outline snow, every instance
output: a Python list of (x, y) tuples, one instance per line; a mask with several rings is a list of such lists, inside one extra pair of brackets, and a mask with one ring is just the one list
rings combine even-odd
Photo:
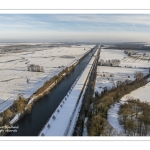
[(32, 103), (34, 100), (34, 98), (31, 98), (28, 103), (28, 105)]
[(13, 124), (14, 123), (19, 119), (20, 115), (21, 114), (16, 114), (14, 118), (10, 121), (10, 124)]
[(143, 102), (147, 102), (150, 103), (150, 82), (148, 83), (144, 86), (139, 88), (138, 89), (133, 91), (129, 94), (128, 94), (121, 98), (121, 100), (126, 100), (130, 97), (132, 97), (136, 99), (138, 99)]
[[(120, 67), (100, 66), (97, 67), (97, 74), (95, 86), (95, 91), (99, 92), (100, 95), (103, 90), (104, 92), (104, 88), (107, 87), (107, 89), (111, 89), (114, 86), (116, 86), (117, 81), (124, 81), (127, 79), (132, 81), (135, 80), (134, 75), (135, 72), (142, 72), (144, 76), (148, 74), (149, 74), (150, 63), (148, 60), (136, 59), (135, 59), (131, 57), (127, 57), (123, 50), (115, 50), (107, 49), (103, 49), (101, 50), (100, 59), (107, 60), (115, 59), (119, 59), (121, 63), (120, 62)], [(108, 122), (116, 131), (117, 132), (116, 135), (125, 135), (124, 131), (123, 126), (119, 124), (118, 117), (119, 117), (118, 112), (121, 104), (125, 102), (129, 97), (137, 98), (141, 101), (150, 103), (150, 82), (144, 86), (134, 91), (133, 91), (129, 94), (128, 94), (121, 98), (120, 102), (113, 105), (111, 107), (108, 111), (107, 118)], [(146, 81), (150, 81), (150, 79), (149, 79)], [(111, 78), (110, 76), (111, 74)]]
[[(92, 57), (86, 68), (83, 71), (81, 75), (76, 81), (68, 93), (57, 108), (56, 110), (50, 118), (42, 130), (39, 135), (42, 136), (42, 135), (47, 136), (71, 136), (74, 130), (75, 125), (78, 118), (78, 117), (85, 91), (87, 87), (87, 81), (88, 83), (87, 77), (89, 77), (89, 73), (92, 67), (93, 62), (94, 64), (95, 57)], [(55, 116), (55, 119), (52, 117)], [(48, 127), (49, 126), (51, 127)]]
[(150, 63), (146, 62), (148, 61), (137, 62), (133, 62), (130, 60), (127, 61), (129, 62), (121, 61), (120, 66), (122, 67), (126, 67), (124, 66), (128, 67), (139, 68), (150, 68)]
[(82, 105), (82, 101), (85, 93), (85, 91), (87, 87), (88, 86), (85, 86), (80, 99), (78, 104), (76, 108), (75, 110), (74, 108), (75, 113), (74, 111), (73, 116), (69, 123), (67, 127), (66, 134), (65, 135), (69, 136), (73, 136), (72, 135), (74, 131), (75, 126), (78, 119), (79, 113)]
[(147, 56), (143, 56), (142, 53), (143, 55), (143, 51), (137, 51), (139, 52), (138, 55), (134, 55), (131, 57), (127, 57), (129, 56), (124, 57), (124, 59), (122, 59), (120, 65), (121, 67), (125, 67), (126, 65), (126, 67), (141, 68), (150, 68), (150, 60), (149, 62), (150, 58), (150, 51), (146, 51)]
[(126, 58), (126, 53), (125, 55), (124, 50), (109, 49), (101, 49), (100, 59), (106, 60), (110, 60), (115, 59), (122, 60), (125, 56)]
[(137, 99), (138, 99), (142, 102), (146, 102), (150, 103), (150, 91), (149, 93), (150, 89), (150, 83), (147, 83), (145, 86), (141, 87), (136, 90), (132, 91), (130, 94), (126, 94), (126, 95), (122, 97), (119, 103), (116, 103), (112, 106), (111, 107), (108, 111), (107, 119), (110, 125), (115, 129), (116, 129), (117, 133), (120, 134), (121, 132), (121, 135), (124, 134), (124, 130), (122, 125), (119, 124), (118, 117), (119, 117), (118, 112), (121, 104), (125, 103), (130, 97)]
[[(97, 74), (95, 86), (95, 92), (97, 91), (100, 95), (104, 90), (105, 89), (109, 90), (113, 87), (115, 87), (117, 86), (117, 82), (120, 81), (125, 82), (123, 81), (128, 80), (132, 81), (135, 80), (134, 75), (135, 72), (142, 72), (144, 76), (148, 74), (149, 73), (150, 63), (148, 60), (134, 59), (132, 57), (128, 57), (124, 52), (124, 50), (108, 49), (101, 49), (101, 51), (99, 61), (101, 60), (101, 59), (105, 61), (112, 60), (120, 60), (120, 62), (119, 67), (103, 66), (97, 66)], [(148, 50), (147, 53), (150, 53)], [(95, 96), (94, 94), (93, 96)]]
[(120, 107), (120, 103), (116, 103), (112, 106), (111, 107), (108, 111), (107, 116), (107, 120), (110, 125), (115, 129), (117, 135), (120, 135), (124, 133), (124, 129), (122, 125), (119, 124), (118, 117), (119, 117), (118, 112)]
[[(2, 112), (8, 108), (13, 104), (14, 100), (16, 100), (19, 93), (23, 94), (25, 98), (28, 98), (41, 87), (43, 86), (45, 82), (49, 80), (55, 75), (56, 75), (64, 69), (64, 68), (69, 66), (75, 63), (83, 56), (91, 50), (95, 45), (71, 45), (70, 47), (66, 46), (56, 46), (48, 48), (48, 47), (42, 48), (44, 47), (28, 48), (25, 50), (17, 52), (7, 52), (3, 53), (0, 57), (0, 75), (1, 73), (0, 80), (0, 86), (4, 88), (0, 89), (1, 96), (0, 101), (0, 112)], [(32, 64), (39, 65), (43, 67), (44, 68), (44, 72), (33, 72), (27, 71), (27, 66)], [(29, 79), (29, 83), (27, 83), (27, 79)], [(31, 43), (32, 46), (35, 43)]]
[(82, 136), (88, 136), (87, 127), (87, 125), (88, 117), (85, 117), (84, 123), (84, 127), (83, 131)]
[(138, 71), (140, 71), (144, 73), (145, 76), (148, 72), (149, 74), (149, 70), (147, 69), (142, 69), (136, 68), (138, 69), (134, 68), (126, 68), (116, 67), (102, 66), (98, 66), (98, 68), (97, 72), (99, 73), (103, 73), (103, 72), (107, 73), (114, 74), (115, 77), (117, 73), (118, 74), (120, 75), (121, 74), (128, 76), (126, 75), (131, 75), (132, 77), (133, 73), (134, 73)]
[[(117, 83), (117, 81), (121, 81), (124, 82), (126, 80), (131, 80), (131, 81), (135, 80), (134, 75), (135, 72), (139, 72), (139, 71), (143, 73), (144, 76), (148, 74), (149, 72), (149, 70), (148, 69), (132, 68), (113, 67), (105, 66), (97, 66), (97, 74), (95, 86), (95, 92), (97, 91), (100, 95), (103, 90), (104, 92), (104, 89), (106, 86), (109, 91), (112, 87), (116, 87)], [(105, 77), (103, 76), (104, 74), (105, 76)]]
[[(119, 66), (123, 67), (127, 66), (125, 67), (140, 68), (150, 68), (150, 58), (147, 60), (143, 60), (147, 57), (132, 58), (134, 57), (128, 57), (127, 54), (124, 53), (124, 50), (108, 49), (101, 49), (100, 59), (101, 59), (105, 60), (103, 61), (108, 60), (116, 59), (120, 60), (120, 64)], [(146, 51), (147, 54), (150, 55), (150, 51)], [(143, 53), (143, 51), (139, 51), (141, 50), (138, 51)]]

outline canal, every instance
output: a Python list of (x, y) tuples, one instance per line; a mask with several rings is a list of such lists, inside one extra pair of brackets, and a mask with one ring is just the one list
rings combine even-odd
[(17, 122), (14, 126), (19, 126), (19, 127), (16, 132), (9, 133), (8, 136), (37, 136), (47, 121), (53, 113), (63, 98), (64, 98), (74, 82), (75, 82), (76, 78), (79, 76), (90, 60), (92, 56), (96, 50), (98, 46), (97, 46), (78, 64), (77, 65), (74, 70), (59, 83), (50, 91), (50, 93), (42, 98), (33, 105), (31, 113), (26, 115)]

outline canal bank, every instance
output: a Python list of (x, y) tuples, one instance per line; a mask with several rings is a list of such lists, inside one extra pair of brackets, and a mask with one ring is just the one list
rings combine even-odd
[(42, 128), (48, 119), (52, 114), (55, 110), (56, 108), (67, 93), (72, 85), (76, 79), (80, 74), (83, 70), (96, 50), (97, 47), (94, 48), (94, 49), (83, 58), (70, 74), (70, 75), (67, 76), (52, 89), (48, 95), (46, 95), (39, 100), (39, 101), (34, 104), (32, 109), (31, 113), (26, 115), (22, 118), (16, 123), (15, 122), (14, 126), (19, 126), (19, 127), (15, 133), (10, 133), (7, 135), (12, 136), (36, 136)]
[(93, 69), (93, 67), (98, 58), (97, 55), (97, 50), (94, 55), (91, 59), (90, 61), (84, 69), (80, 76), (73, 86), (71, 88), (60, 104), (54, 112), (42, 130), (39, 135), (42, 136), (71, 136), (73, 133), (76, 122), (78, 118), (79, 112), (82, 105), (82, 104), (89, 80), (89, 78)]
[(98, 49), (97, 54), (95, 54), (95, 56), (97, 55), (97, 59), (94, 64), (93, 67), (93, 69), (89, 78), (89, 81), (86, 92), (85, 93), (82, 106), (80, 110), (78, 118), (74, 131), (73, 136), (81, 136), (83, 135), (84, 125), (84, 121), (89, 118), (86, 117), (85, 106), (90, 96), (93, 97), (94, 91), (94, 87), (96, 76), (98, 61), (100, 56), (101, 48), (101, 44), (99, 47), (99, 51)]

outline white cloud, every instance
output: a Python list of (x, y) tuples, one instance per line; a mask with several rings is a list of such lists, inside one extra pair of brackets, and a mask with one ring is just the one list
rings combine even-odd
[(109, 15), (110, 14), (106, 15), (101, 14), (103, 15), (98, 14), (100, 15), (94, 15), (88, 14), (90, 15), (56, 15), (55, 17), (60, 21), (65, 21), (72, 22), (70, 21), (79, 22), (85, 22), (102, 23), (122, 23), (127, 24), (125, 23), (133, 24), (146, 25), (150, 26), (150, 15), (128, 15), (124, 14), (120, 15), (116, 14), (117, 15), (113, 14)]
[[(99, 42), (117, 42), (130, 41), (149, 42), (150, 36), (147, 30), (150, 30), (150, 15), (118, 15), (113, 14), (109, 15), (93, 15), (91, 14), (73, 15), (46, 15), (38, 17), (39, 16), (34, 17), (29, 15), (5, 15), (7, 16), (0, 15), (0, 41), (21, 41), (27, 42), (25, 41), (32, 42), (53, 42), (57, 41), (62, 42), (68, 42), (72, 41), (74, 42), (78, 41)], [(141, 27), (137, 27), (138, 24)], [(67, 22), (66, 24), (63, 22)], [(113, 23), (114, 25), (110, 24)], [(146, 30), (145, 29), (146, 26)]]

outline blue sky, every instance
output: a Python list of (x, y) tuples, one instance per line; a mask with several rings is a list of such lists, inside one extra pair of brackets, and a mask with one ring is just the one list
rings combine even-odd
[(80, 42), (78, 41), (85, 42), (149, 42), (150, 38), (150, 15), (145, 15), (147, 14), (142, 15), (138, 14), (134, 15), (120, 14), (91, 14), (48, 14), (0, 14), (0, 42)]

